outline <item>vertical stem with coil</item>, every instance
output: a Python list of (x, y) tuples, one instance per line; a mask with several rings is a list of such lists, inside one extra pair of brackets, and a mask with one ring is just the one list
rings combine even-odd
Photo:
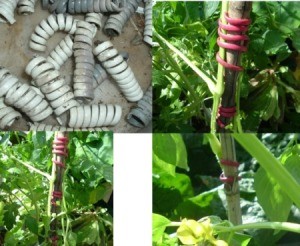
[[(52, 215), (57, 215), (60, 211), (61, 203), (63, 195), (63, 191), (62, 186), (63, 177), (66, 166), (66, 159), (68, 154), (67, 150), (67, 146), (68, 142), (67, 134), (63, 132), (56, 132), (55, 137), (53, 141), (53, 145), (52, 152), (53, 156), (52, 163), (53, 161), (50, 185), (49, 191), (48, 204), (48, 216), (51, 218)], [(50, 225), (50, 240), (53, 246), (56, 246), (59, 239), (57, 232), (57, 227), (58, 227), (56, 218), (52, 218)]]
[(236, 101), (236, 94), (238, 73), (244, 69), (240, 65), (241, 52), (246, 52), (248, 40), (249, 39), (245, 33), (248, 29), (248, 26), (251, 22), (249, 18), (252, 5), (252, 3), (247, 1), (229, 1), (227, 12), (222, 11), (218, 29), (219, 37), (217, 42), (220, 47), (226, 50), (224, 58), (217, 53), (217, 60), (225, 69), (221, 79), (224, 80), (224, 90), (221, 99), (221, 104), (218, 111), (219, 115), (217, 122), (219, 132), (228, 132), (230, 131), (225, 127), (230, 124), (235, 116), (238, 109), (236, 109), (237, 102)]
[(220, 163), (224, 172), (220, 175), (220, 179), (224, 184), (224, 188), (226, 196), (227, 204), (228, 217), (229, 221), (235, 225), (242, 224), (242, 220), (240, 204), (240, 196), (239, 185), (238, 180), (240, 179), (238, 175), (238, 168), (239, 164), (236, 159), (235, 146), (234, 140), (231, 134), (227, 133), (220, 133), (220, 140), (222, 152), (222, 156), (220, 160)]

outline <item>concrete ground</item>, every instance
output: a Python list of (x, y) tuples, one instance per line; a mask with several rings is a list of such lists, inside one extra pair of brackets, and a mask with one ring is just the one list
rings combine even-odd
[[(29, 40), (32, 33), (37, 25), (51, 13), (42, 9), (38, 0), (34, 14), (27, 16), (21, 16), (15, 13), (16, 22), (12, 25), (6, 24), (0, 24), (0, 47), (1, 51), (0, 56), (0, 66), (9, 69), (11, 73), (19, 78), (22, 83), (30, 83), (31, 78), (25, 74), (25, 68), (30, 59), (37, 54), (46, 57), (61, 40), (67, 34), (60, 32), (56, 33), (47, 43), (48, 46), (46, 52), (41, 53), (35, 52), (28, 47)], [(128, 21), (121, 35), (111, 40), (118, 51), (125, 51), (129, 53), (129, 59), (128, 64), (132, 69), (144, 92), (148, 88), (151, 82), (151, 47), (144, 43), (141, 39), (140, 43), (137, 29), (143, 34), (144, 20), (144, 15), (136, 14), (132, 17), (132, 21)], [(114, 127), (108, 127), (108, 129), (117, 132), (152, 132), (151, 125), (142, 130), (138, 128), (134, 127), (127, 123), (125, 119), (130, 109), (136, 105), (135, 103), (128, 103), (114, 82), (104, 82), (95, 89), (95, 100), (91, 103), (118, 104), (122, 106), (122, 120)], [(67, 82), (71, 84), (74, 67), (74, 60), (72, 56), (60, 70), (61, 74), (65, 76)], [(29, 130), (26, 118), (21, 118), (14, 123), (8, 130)], [(96, 36), (95, 40), (110, 40), (100, 29)], [(52, 124), (58, 125), (54, 117), (49, 117), (41, 123)], [(67, 125), (67, 115), (66, 113), (61, 116), (64, 125)], [(75, 17), (79, 19), (83, 19), (84, 15)]]

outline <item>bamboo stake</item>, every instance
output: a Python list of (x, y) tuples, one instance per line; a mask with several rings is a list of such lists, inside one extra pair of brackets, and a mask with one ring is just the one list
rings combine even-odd
[[(227, 182), (229, 183), (224, 182), (224, 188), (226, 196), (227, 204), (228, 218), (231, 223), (235, 225), (242, 224), (242, 220), (240, 204), (240, 195), (238, 179), (238, 167), (223, 165), (221, 164), (223, 169), (224, 177), (234, 177), (234, 183)], [(225, 160), (236, 162), (236, 158), (235, 145), (234, 140), (231, 134), (225, 133), (220, 133), (220, 140), (222, 152), (222, 159)]]
[[(228, 69), (225, 69), (225, 73), (224, 80), (225, 84), (224, 91), (221, 102), (222, 107), (232, 107), (236, 106), (236, 90), (237, 80), (239, 72)], [(248, 1), (230, 1), (229, 3), (228, 16), (234, 18), (245, 19), (249, 18), (252, 6), (252, 2)], [(234, 65), (240, 65), (241, 54), (239, 51), (235, 51), (227, 49), (226, 52), (226, 59), (227, 63)], [(220, 117), (220, 119), (225, 125), (229, 124), (232, 120), (231, 118)], [(225, 128), (219, 128), (219, 132), (230, 132)], [(243, 41), (236, 42), (232, 41), (229, 43), (239, 44), (239, 45), (243, 44)], [(228, 34), (236, 34), (236, 32), (232, 32), (228, 31)]]

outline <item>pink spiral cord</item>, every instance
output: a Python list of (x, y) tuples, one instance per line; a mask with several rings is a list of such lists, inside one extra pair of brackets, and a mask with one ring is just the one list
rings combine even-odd
[(54, 235), (50, 238), (52, 242), (52, 245), (55, 246), (57, 245), (57, 240), (58, 242), (59, 238), (56, 234)]
[[(67, 149), (68, 139), (67, 137), (56, 137), (53, 142), (53, 148), (52, 153), (60, 156), (67, 157), (68, 155)], [(54, 164), (55, 164), (63, 168), (65, 168), (65, 164), (61, 161), (56, 160), (53, 158), (52, 160)]]
[(57, 206), (56, 202), (58, 199), (62, 199), (62, 192), (60, 191), (53, 191), (52, 194), (51, 204), (54, 206)]
[[(242, 179), (239, 177), (229, 176), (225, 176), (224, 172), (222, 172), (222, 174), (220, 176), (220, 180), (224, 183), (229, 184), (233, 184), (236, 179), (238, 180)], [(227, 160), (221, 159), (220, 162), (223, 165), (233, 167), (238, 167), (239, 165), (239, 163), (235, 161), (229, 160)]]
[[(236, 108), (235, 106), (231, 107), (224, 107), (220, 106), (218, 110), (219, 116), (222, 117), (226, 118), (230, 118), (234, 117), (236, 112)], [(224, 128), (227, 126), (220, 120), (220, 118), (217, 119), (217, 125), (218, 123), (219, 127)]]
[[(247, 31), (248, 30), (248, 26), (251, 22), (251, 20), (249, 19), (242, 19), (232, 18), (228, 16), (228, 13), (225, 13), (225, 20), (226, 20), (228, 24), (224, 24), (219, 18), (218, 25), (219, 25), (218, 32), (219, 38), (218, 36), (217, 42), (218, 46), (222, 47), (222, 48), (236, 51), (243, 52), (247, 51), (247, 44), (249, 40), (249, 37), (243, 33)], [(238, 71), (242, 71), (243, 69), (242, 67), (231, 64), (230, 64), (224, 60), (220, 57), (219, 53), (217, 53), (216, 58), (219, 63), (226, 68), (231, 70)], [(222, 30), (234, 32), (241, 32), (238, 34), (225, 34)], [(229, 41), (238, 42), (245, 41), (243, 45), (236, 44), (227, 42)], [(220, 40), (223, 39), (224, 41)]]

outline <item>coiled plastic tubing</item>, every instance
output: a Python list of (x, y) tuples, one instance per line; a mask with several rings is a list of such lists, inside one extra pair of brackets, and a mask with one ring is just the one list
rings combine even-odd
[(28, 15), (34, 13), (34, 8), (37, 0), (19, 0), (17, 6), (18, 10), (18, 14), (24, 15)]
[(120, 105), (102, 104), (95, 104), (93, 105), (82, 105), (75, 107), (70, 110), (69, 125), (70, 127), (79, 128), (90, 128), (106, 126), (114, 126), (120, 121), (122, 113), (122, 109)]
[(127, 121), (133, 126), (142, 128), (147, 126), (150, 122), (152, 118), (152, 86), (150, 86), (147, 90), (142, 99), (137, 103), (137, 107), (133, 108), (127, 116)]
[(73, 107), (78, 106), (78, 102), (74, 99), (74, 95), (70, 87), (65, 82), (64, 78), (61, 77), (59, 71), (55, 70), (54, 66), (51, 63), (47, 62), (46, 58), (39, 56), (32, 59), (25, 68), (25, 72), (29, 75), (31, 75), (37, 85), (46, 97), (54, 111), (55, 115), (59, 116), (60, 115), (68, 110)]
[(105, 24), (104, 29), (105, 33), (109, 36), (116, 36), (120, 35), (124, 26), (128, 20), (134, 13), (136, 11), (141, 0), (126, 0), (123, 8), (120, 13), (112, 14), (110, 15)]
[(19, 82), (18, 78), (13, 75), (5, 68), (0, 68), (0, 97), (5, 97), (4, 102), (6, 105), (11, 106), (18, 109), (26, 114), (32, 121), (36, 122), (41, 121), (45, 119), (53, 113), (53, 111), (47, 101), (42, 98), (30, 85), (24, 84)]
[(113, 46), (113, 45), (110, 41), (106, 41), (99, 44), (95, 47), (93, 52), (99, 61), (106, 70), (117, 83), (120, 89), (124, 95), (127, 100), (131, 102), (136, 102), (140, 100), (143, 96), (143, 92), (140, 86), (131, 69), (127, 63), (123, 58)]
[(40, 22), (36, 27), (33, 33), (32, 33), (29, 45), (30, 48), (36, 51), (44, 52), (45, 51), (47, 47), (46, 46), (47, 41), (53, 36), (55, 32), (59, 31), (63, 31), (68, 33), (70, 34), (74, 34), (76, 29), (76, 22), (79, 21), (75, 19), (70, 15), (59, 14), (57, 15), (50, 15), (45, 19)]
[[(29, 123), (30, 129), (28, 130), (37, 131), (108, 131), (108, 128), (104, 127), (85, 128), (74, 128), (62, 126), (54, 125), (48, 125), (41, 123)], [(1, 102), (0, 100), (0, 104), (1, 106)], [(0, 123), (1, 125), (1, 120)]]
[(17, 6), (17, 4), (19, 0), (0, 0), (0, 22), (7, 22), (11, 24), (15, 23), (16, 21), (14, 17), (14, 12)]
[(122, 8), (121, 5), (121, 1), (117, 0), (42, 0), (42, 5), (43, 9), (48, 9), (49, 12), (76, 14), (87, 13), (97, 13), (120, 12)]
[(7, 106), (4, 102), (4, 98), (0, 97), (0, 129), (5, 129), (13, 124), (15, 120), (17, 120), (22, 117), (21, 113), (20, 113), (13, 108), (9, 106)]

